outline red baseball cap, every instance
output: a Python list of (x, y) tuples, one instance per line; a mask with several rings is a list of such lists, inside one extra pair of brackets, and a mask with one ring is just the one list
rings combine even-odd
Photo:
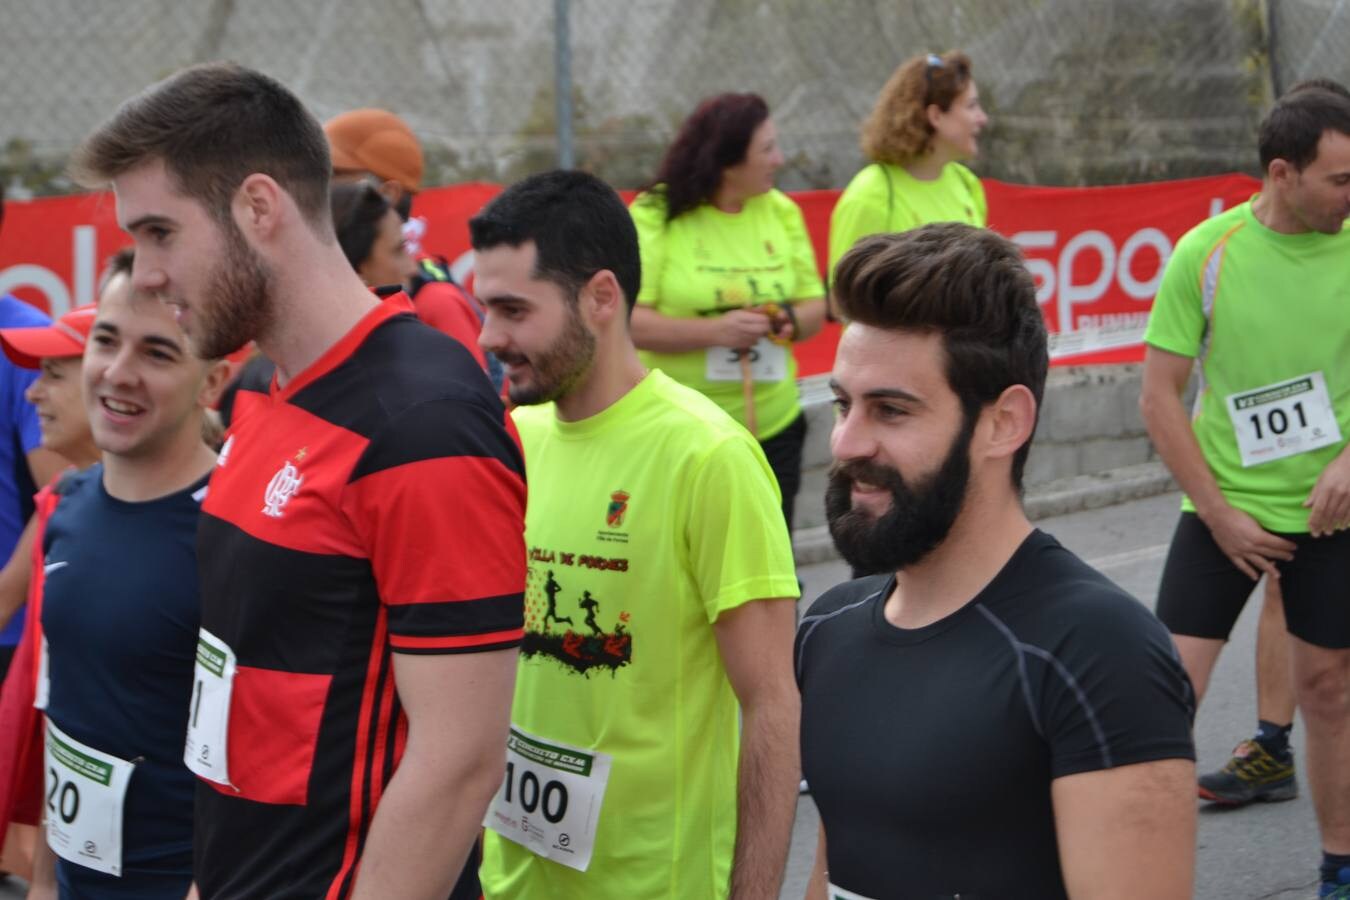
[(0, 329), (0, 344), (6, 356), (17, 366), (27, 369), (38, 369), (43, 358), (79, 356), (83, 354), (97, 311), (96, 305), (90, 304), (72, 309), (48, 326)]

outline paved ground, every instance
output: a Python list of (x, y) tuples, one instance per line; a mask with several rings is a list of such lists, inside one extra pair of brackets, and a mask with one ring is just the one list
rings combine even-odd
[[(1320, 852), (1312, 806), (1306, 794), (1294, 801), (1226, 812), (1205, 803), (1200, 813), (1196, 900), (1309, 900), (1315, 896), (1314, 875)], [(1038, 524), (1152, 608), (1166, 548), (1176, 517), (1179, 495), (1172, 493), (1115, 506), (1042, 520)], [(1220, 767), (1237, 741), (1251, 733), (1255, 724), (1254, 681), (1254, 645), (1257, 602), (1248, 605), (1220, 662), (1195, 726), (1201, 771)], [(781, 897), (801, 899), (814, 856), (817, 813), (809, 797), (800, 799), (786, 883)], [(805, 583), (804, 604), (849, 574), (844, 563), (832, 562), (807, 566), (799, 573)], [(1295, 727), (1294, 744), (1301, 757), (1303, 739), (1301, 727)]]
[[(1318, 842), (1311, 803), (1305, 795), (1294, 801), (1235, 811), (1205, 807), (1200, 817), (1196, 900), (1306, 900), (1315, 896), (1314, 869), (1318, 859)], [(1115, 506), (1047, 519), (1039, 524), (1151, 607), (1177, 507), (1177, 495), (1169, 494)], [(1230, 649), (1221, 657), (1210, 692), (1198, 718), (1196, 733), (1202, 771), (1222, 765), (1235, 741), (1249, 734), (1254, 725), (1253, 656), (1256, 604), (1251, 604), (1236, 628)], [(817, 823), (816, 809), (808, 796), (800, 801), (783, 898), (800, 899), (812, 864)], [(816, 597), (820, 592), (847, 577), (846, 566), (836, 561), (804, 567), (800, 573), (805, 583), (804, 605)], [(12, 883), (0, 885), (0, 900), (23, 897), (22, 886)], [(1301, 728), (1295, 728), (1295, 747), (1301, 751), (1303, 741)]]

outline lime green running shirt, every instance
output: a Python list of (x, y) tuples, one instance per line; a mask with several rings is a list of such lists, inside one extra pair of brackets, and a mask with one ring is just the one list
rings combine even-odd
[[(1350, 230), (1337, 235), (1277, 233), (1258, 222), (1248, 201), (1197, 226), (1181, 238), (1167, 265), (1146, 329), (1145, 340), (1151, 346), (1199, 361), (1202, 382), (1193, 413), (1193, 428), (1202, 452), (1227, 502), (1253, 516), (1267, 531), (1307, 533), (1309, 510), (1302, 506), (1323, 469), (1343, 449), (1350, 434)], [(1289, 455), (1280, 454), (1315, 444), (1314, 428), (1331, 441), (1338, 427), (1340, 440)], [(1320, 417), (1317, 410), (1320, 395), (1330, 401), (1330, 410)], [(1248, 466), (1243, 464), (1238, 428), (1248, 449)], [(1194, 511), (1193, 503), (1185, 497), (1182, 509)]]
[[(598, 785), (601, 762), (609, 768), (584, 873), (488, 830), (480, 875), (487, 898), (586, 900), (596, 897), (721, 898), (728, 892), (737, 823), (738, 706), (718, 650), (712, 624), (723, 614), (753, 600), (799, 595), (776, 483), (758, 444), (708, 399), (655, 370), (617, 403), (583, 422), (560, 422), (551, 405), (515, 410), (531, 488), (525, 529), (529, 555), (525, 624), (511, 723), (538, 748), (565, 748)], [(508, 781), (539, 827), (584, 802), (575, 787), (565, 794), (546, 773), (527, 785), (518, 767), (508, 768)], [(581, 827), (548, 846), (556, 858), (567, 858), (587, 841)]]
[[(775, 190), (748, 199), (739, 213), (726, 213), (706, 203), (667, 222), (665, 201), (659, 193), (641, 193), (629, 208), (638, 232), (642, 269), (642, 285), (636, 302), (672, 318), (719, 315), (738, 308), (769, 303), (780, 304), (823, 297), (824, 288), (802, 214), (796, 203), (781, 191)], [(743, 389), (739, 375), (733, 380), (711, 380), (707, 377), (709, 354), (725, 358), (730, 352), (725, 347), (679, 353), (639, 352), (644, 365), (663, 370), (673, 379), (706, 395), (738, 422), (746, 423)], [(785, 354), (782, 378), (755, 382), (754, 396), (759, 440), (768, 440), (790, 425), (801, 411), (796, 383), (797, 365), (789, 346), (772, 351)]]
[(829, 270), (832, 274), (839, 259), (860, 239), (873, 234), (906, 231), (928, 223), (955, 221), (983, 227), (987, 224), (987, 206), (983, 188), (978, 178), (969, 168), (951, 161), (944, 166), (938, 178), (930, 181), (916, 179), (901, 166), (883, 163), (872, 163), (857, 173), (842, 193), (831, 215), (829, 241)]

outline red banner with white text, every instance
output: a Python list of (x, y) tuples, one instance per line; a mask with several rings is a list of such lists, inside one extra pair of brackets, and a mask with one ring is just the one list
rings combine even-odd
[[(1205, 178), (1109, 187), (1049, 188), (985, 181), (991, 227), (1020, 245), (1038, 285), (1037, 296), (1051, 334), (1052, 363), (1059, 365), (1138, 361), (1142, 356), (1142, 333), (1162, 270), (1178, 238), (1198, 222), (1253, 195), (1260, 182), (1240, 174)], [(104, 259), (128, 241), (116, 225), (114, 200), (108, 193), (7, 203), (0, 241), (0, 294), (9, 292), (57, 314), (92, 300)], [(466, 221), (502, 189), (497, 185), (473, 183), (426, 190), (417, 196), (413, 214), (426, 224), (419, 239), (423, 250), (450, 258), (456, 276), (463, 282), (472, 267)], [(802, 208), (823, 270), (830, 214), (839, 191), (805, 191), (792, 194)], [(831, 324), (820, 335), (795, 347), (802, 377), (830, 371), (840, 329)]]

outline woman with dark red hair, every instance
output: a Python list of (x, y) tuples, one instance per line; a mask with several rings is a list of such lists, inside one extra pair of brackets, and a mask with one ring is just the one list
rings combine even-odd
[(801, 211), (795, 202), (774, 187), (774, 174), (785, 163), (765, 100), (754, 94), (727, 93), (704, 100), (684, 123), (664, 156), (652, 185), (635, 199), (630, 209), (639, 235), (643, 278), (632, 317), (632, 335), (645, 364), (701, 392), (750, 429), (760, 442), (781, 488), (784, 514), (790, 529), (806, 428), (795, 381), (797, 369), (790, 344), (818, 332), (824, 317), (824, 290)]

